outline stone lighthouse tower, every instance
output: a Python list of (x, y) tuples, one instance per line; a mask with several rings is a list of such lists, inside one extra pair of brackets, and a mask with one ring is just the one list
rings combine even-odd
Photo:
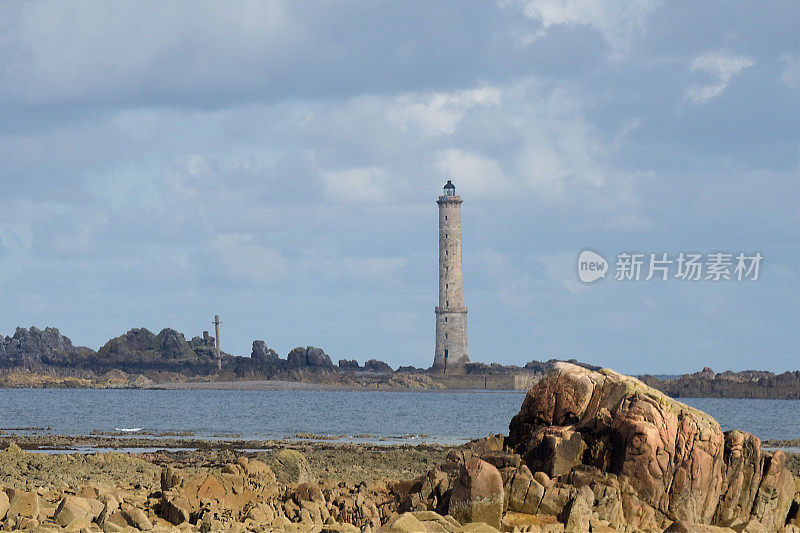
[(437, 203), (439, 207), (439, 305), (435, 308), (436, 322), (436, 341), (435, 356), (432, 371), (444, 374), (455, 374), (464, 373), (464, 364), (469, 362), (467, 335), (467, 309), (464, 305), (463, 296), (461, 229), (461, 198), (455, 194), (455, 187), (449, 179), (443, 189), (443, 195), (438, 198)]

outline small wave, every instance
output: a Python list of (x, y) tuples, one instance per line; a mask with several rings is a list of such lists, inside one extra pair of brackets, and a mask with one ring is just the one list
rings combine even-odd
[(126, 432), (138, 432), (143, 430), (143, 428), (137, 428), (115, 428), (115, 431)]

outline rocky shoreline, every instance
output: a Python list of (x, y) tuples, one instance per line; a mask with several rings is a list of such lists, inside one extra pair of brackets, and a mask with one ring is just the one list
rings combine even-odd
[[(363, 365), (352, 359), (340, 358), (336, 364), (322, 349), (314, 347), (296, 347), (283, 359), (262, 340), (254, 340), (249, 358), (222, 352), (219, 370), (214, 350), (214, 339), (206, 333), (188, 340), (179, 332), (167, 327), (156, 334), (144, 328), (136, 328), (110, 340), (97, 351), (75, 345), (55, 328), (17, 328), (13, 336), (0, 337), (0, 388), (89, 388), (257, 390), (457, 390), (462, 389), (527, 390), (560, 361), (556, 359), (545, 361), (532, 360), (523, 366), (478, 363), (466, 363), (458, 376), (441, 376), (426, 369), (407, 366), (394, 369), (384, 362), (376, 359), (367, 360)], [(779, 374), (763, 371), (725, 372), (717, 373), (706, 367), (703, 371), (667, 379), (646, 375), (639, 377), (646, 384), (675, 398), (727, 398), (800, 399), (800, 371)], [(595, 371), (601, 368), (569, 359), (570, 363)]]
[[(0, 512), (3, 530), (54, 531), (306, 531), (310, 532), (415, 531), (476, 532), (507, 531), (573, 532), (704, 531), (765, 531), (800, 532), (800, 489), (788, 453), (765, 450), (757, 437), (736, 430), (723, 433), (711, 417), (674, 400), (635, 379), (606, 370), (598, 372), (568, 364), (558, 364), (529, 392), (519, 413), (511, 420), (508, 436), (494, 435), (461, 446), (352, 444), (320, 439), (312, 434), (278, 441), (252, 441), (233, 438), (206, 441), (189, 436), (115, 435), (62, 436), (17, 434), (0, 436), (4, 451), (0, 451)], [(21, 449), (66, 448), (77, 445), (127, 449), (125, 453), (35, 453)]]
[(775, 374), (771, 372), (754, 370), (738, 372), (727, 371), (716, 374), (711, 368), (706, 367), (700, 372), (682, 375), (675, 378), (666, 380), (647, 375), (640, 378), (646, 384), (663, 392), (674, 398), (732, 398), (755, 399), (784, 399), (795, 400), (800, 399), (800, 371), (786, 372), (779, 374)]

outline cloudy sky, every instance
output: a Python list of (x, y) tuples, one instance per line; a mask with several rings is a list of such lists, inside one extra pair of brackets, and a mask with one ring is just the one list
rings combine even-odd
[[(96, 348), (132, 327), (174, 327), (190, 337), (211, 328), (213, 314), (222, 315), (225, 351), (248, 356), (252, 339), (262, 339), (283, 355), (298, 344), (320, 346), (336, 359), (377, 357), (394, 365), (430, 366), (434, 348), (434, 312), (437, 296), (437, 197), (449, 177), (463, 198), (463, 264), (472, 360), (521, 364), (532, 359), (571, 357), (633, 373), (760, 368), (778, 371), (800, 369), (800, 50), (798, 2), (521, 0), (385, 2), (191, 2), (3, 2), (0, 6), (0, 334), (11, 335), (17, 325), (56, 326), (76, 343)], [(620, 280), (613, 279), (617, 255), (621, 253), (762, 253), (759, 280)], [(600, 253), (612, 263), (606, 278), (587, 285), (577, 279), (577, 255), (586, 248)]]

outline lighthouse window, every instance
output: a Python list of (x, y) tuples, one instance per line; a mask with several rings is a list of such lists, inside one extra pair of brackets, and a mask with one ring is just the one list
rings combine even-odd
[(446, 316), (445, 318), (445, 322), (448, 322), (448, 318)]
[(449, 284), (446, 284), (446, 291), (449, 287)]
[(446, 249), (445, 254), (447, 257), (449, 254), (449, 253)]
[(446, 307), (449, 307), (449, 301), (446, 301)]
[(446, 332), (445, 334), (445, 338), (447, 339), (448, 338), (448, 334)]
[(445, 216), (445, 221), (449, 220), (448, 219), (446, 215)]

